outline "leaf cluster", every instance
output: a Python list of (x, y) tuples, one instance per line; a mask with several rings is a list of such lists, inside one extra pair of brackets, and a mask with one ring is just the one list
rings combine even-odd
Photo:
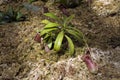
[[(63, 16), (60, 18), (55, 15), (56, 14), (50, 13), (45, 13), (44, 15), (48, 17), (53, 19), (54, 21), (55, 22), (51, 22), (51, 21), (46, 19), (41, 21), (41, 23), (45, 24), (44, 28), (41, 30), (40, 29), (40, 34), (43, 38), (43, 40), (47, 45), (50, 49), (53, 49), (58, 52), (64, 47), (67, 48), (68, 45), (68, 47), (70, 55), (73, 55), (75, 51), (75, 47), (73, 42), (74, 40), (72, 39), (76, 39), (78, 42), (82, 43), (80, 42), (83, 42), (83, 36), (82, 32), (77, 29), (73, 26), (71, 25), (71, 21), (74, 17), (74, 15), (68, 16), (70, 17)], [(67, 42), (67, 45), (66, 44)]]
[(9, 23), (15, 21), (24, 21), (25, 19), (25, 15), (24, 15), (19, 11), (21, 10), (14, 10), (13, 7), (9, 6), (9, 9), (8, 7), (7, 11), (4, 12), (0, 11), (0, 24)]

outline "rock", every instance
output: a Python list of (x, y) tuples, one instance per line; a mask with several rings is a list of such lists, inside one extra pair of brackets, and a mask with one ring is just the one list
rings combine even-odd
[(102, 16), (106, 16), (117, 13), (120, 9), (120, 1), (118, 0), (93, 0), (92, 4), (91, 5), (92, 8), (94, 12), (95, 12), (99, 15)]

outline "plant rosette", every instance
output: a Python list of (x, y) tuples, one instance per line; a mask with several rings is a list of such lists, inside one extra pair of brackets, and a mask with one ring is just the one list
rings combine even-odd
[(18, 8), (18, 10), (14, 10), (12, 6), (9, 6), (7, 10), (8, 11), (2, 12), (0, 12), (0, 24), (8, 23), (16, 21), (24, 21), (26, 19), (25, 15), (22, 14)]
[[(68, 16), (70, 17), (65, 16), (65, 15), (60, 18), (55, 15), (56, 14), (50, 13), (45, 13), (44, 15), (48, 17), (53, 19), (55, 22), (51, 22), (51, 21), (46, 19), (41, 21), (41, 23), (45, 24), (45, 27), (44, 25), (43, 29), (40, 30), (40, 34), (42, 38), (43, 36), (43, 41), (46, 43), (50, 50), (51, 49), (52, 49), (56, 51), (57, 52), (62, 51), (60, 50), (65, 49), (62, 47), (64, 47), (69, 50), (69, 54), (72, 55), (74, 54), (75, 50), (75, 46), (73, 42), (75, 40), (76, 40), (80, 43), (84, 43), (83, 36), (83, 34), (80, 30), (76, 29), (72, 24), (71, 26), (71, 21), (74, 17), (74, 15)], [(63, 46), (67, 43), (69, 45), (65, 46)]]

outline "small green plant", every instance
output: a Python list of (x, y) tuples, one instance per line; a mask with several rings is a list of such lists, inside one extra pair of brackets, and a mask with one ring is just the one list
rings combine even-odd
[(19, 11), (21, 10), (16, 10), (16, 11), (12, 8), (14, 7), (9, 6), (8, 10), (6, 12), (2, 12), (1, 10), (0, 15), (0, 24), (9, 23), (15, 21), (21, 21), (25, 20), (25, 16)]
[(83, 39), (83, 35), (82, 32), (75, 28), (71, 23), (71, 21), (74, 17), (74, 15), (68, 16), (70, 17), (63, 16), (60, 18), (55, 15), (52, 13), (45, 13), (44, 15), (48, 17), (53, 19), (55, 22), (51, 22), (51, 21), (45, 19), (44, 21), (43, 19), (41, 23), (44, 23), (45, 25), (43, 29), (41, 31), (40, 29), (40, 34), (42, 38), (43, 36), (43, 41), (46, 43), (49, 48), (49, 49), (53, 49), (58, 52), (63, 48), (63, 49), (67, 47), (68, 46), (69, 51), (70, 55), (73, 55), (75, 50), (74, 48), (75, 48), (73, 41), (77, 40), (80, 44), (81, 42), (84, 43)]

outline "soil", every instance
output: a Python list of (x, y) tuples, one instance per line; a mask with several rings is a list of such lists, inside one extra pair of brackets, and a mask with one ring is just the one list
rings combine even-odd
[[(31, 4), (39, 7), (39, 11), (36, 12), (31, 10), (23, 9), (22, 10), (23, 13), (27, 15), (27, 20), (25, 21), (8, 23), (1, 25), (0, 26), (0, 80), (34, 80), (27, 77), (31, 77), (27, 75), (31, 72), (29, 71), (33, 70), (35, 68), (37, 63), (42, 65), (41, 69), (45, 67), (46, 67), (48, 63), (50, 67), (51, 66), (60, 61), (69, 59), (71, 57), (64, 55), (66, 54), (60, 55), (52, 51), (48, 53), (47, 53), (43, 50), (42, 49), (41, 45), (35, 41), (34, 42), (34, 38), (37, 33), (44, 25), (39, 22), (42, 20), (47, 18), (43, 15), (43, 6), (48, 7), (49, 11), (58, 14), (56, 15), (61, 15), (62, 13), (57, 7), (57, 5), (49, 5), (49, 3), (45, 3), (40, 1), (38, 1)], [(90, 7), (85, 4), (82, 4), (81, 6), (71, 9), (67, 9), (67, 11), (71, 14), (75, 14), (75, 18), (72, 20), (72, 24), (75, 26), (84, 33), (88, 42), (89, 47), (92, 48), (97, 48), (96, 51), (100, 51), (101, 49), (101, 52), (107, 51), (111, 52), (112, 50), (112, 53), (107, 55), (103, 55), (105, 58), (103, 59), (102, 55), (99, 58), (104, 60), (99, 64), (102, 64), (101, 69), (100, 67), (99, 72), (97, 75), (93, 74), (90, 74), (87, 70), (85, 64), (84, 66), (82, 61), (81, 60), (82, 65), (84, 70), (85, 68), (85, 72), (83, 71), (83, 74), (87, 76), (83, 76), (80, 80), (118, 80), (120, 79), (120, 69), (119, 71), (120, 65), (120, 14), (119, 12), (114, 15), (110, 15), (105, 17), (99, 16), (93, 12), (90, 8)], [(20, 0), (19, 3), (11, 2), (10, 5), (14, 5), (14, 8), (27, 1)], [(75, 60), (78, 55), (82, 55), (79, 47), (77, 48), (76, 49), (76, 56), (72, 58), (75, 58)], [(0, 10), (2, 11), (6, 10), (6, 8), (7, 4), (5, 4), (0, 6)], [(51, 79), (46, 79), (47, 76), (41, 76), (41, 78), (39, 79), (33, 79), (36, 80), (53, 80)], [(79, 80), (79, 79), (80, 78), (77, 78), (73, 79), (62, 79), (65, 80)], [(110, 56), (109, 60), (107, 62), (108, 56)], [(74, 74), (74, 70), (73, 73), (71, 72), (70, 74)], [(103, 65), (104, 61), (106, 64)], [(53, 79), (56, 80), (60, 80), (58, 79)], [(45, 59), (44, 60), (44, 61), (41, 60)]]

